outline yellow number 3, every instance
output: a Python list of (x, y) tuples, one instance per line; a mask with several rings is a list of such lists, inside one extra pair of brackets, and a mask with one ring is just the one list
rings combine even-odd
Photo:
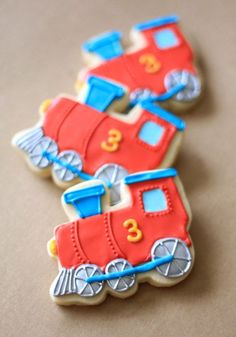
[(108, 132), (108, 138), (106, 141), (102, 141), (101, 144), (101, 148), (106, 151), (109, 152), (114, 152), (118, 150), (120, 141), (122, 140), (122, 134), (119, 130), (115, 129), (110, 129)]
[(155, 73), (160, 70), (161, 65), (160, 63), (153, 54), (144, 54), (140, 56), (139, 60), (140, 64), (144, 65), (145, 71), (148, 73)]
[(138, 242), (142, 239), (143, 235), (142, 231), (138, 228), (138, 224), (136, 220), (134, 219), (127, 219), (123, 224), (124, 227), (127, 228), (128, 228), (128, 233), (130, 233), (133, 235), (128, 235), (127, 238), (128, 241), (131, 242), (135, 243)]

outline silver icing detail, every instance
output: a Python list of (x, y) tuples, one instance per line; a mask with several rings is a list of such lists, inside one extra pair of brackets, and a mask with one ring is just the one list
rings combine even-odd
[(190, 101), (197, 98), (200, 95), (201, 91), (201, 83), (198, 77), (186, 70), (175, 70), (166, 74), (165, 79), (164, 77), (164, 82), (166, 90), (168, 91), (180, 84), (186, 85), (186, 88), (179, 92), (174, 96), (175, 99), (179, 101)]
[(132, 104), (136, 104), (140, 101), (146, 100), (153, 96), (154, 94), (151, 90), (147, 89), (138, 88), (131, 92), (129, 96), (129, 99)]
[(173, 255), (174, 257), (172, 261), (168, 263), (156, 267), (156, 270), (162, 275), (169, 278), (175, 278), (180, 277), (187, 273), (190, 269), (192, 264), (192, 258), (189, 249), (184, 241), (176, 238), (165, 238), (157, 241), (154, 244), (151, 251), (151, 256), (153, 260), (159, 258), (164, 257), (168, 255)]
[(43, 155), (44, 150), (49, 155), (51, 155), (56, 156), (58, 152), (58, 148), (56, 142), (51, 139), (52, 138), (47, 137), (43, 137), (41, 138), (40, 138), (36, 145), (33, 147), (29, 153), (29, 157), (31, 161), (34, 166), (39, 168), (42, 169), (46, 168), (52, 164), (52, 161), (48, 157)]
[(100, 179), (106, 183), (109, 187), (110, 183), (112, 186), (110, 192), (110, 196), (111, 204), (113, 205), (117, 204), (120, 200), (120, 182), (124, 177), (128, 175), (128, 171), (126, 169), (119, 165), (110, 163), (112, 164), (106, 164), (102, 166), (97, 170), (95, 174), (95, 178)]
[(64, 268), (62, 268), (56, 279), (55, 284), (53, 290), (53, 295), (56, 296), (74, 293), (75, 291), (74, 285), (73, 282), (75, 268), (68, 269)]
[[(135, 274), (132, 274), (132, 275), (121, 277), (114, 279), (108, 280), (107, 283), (109, 287), (118, 292), (122, 292), (126, 291), (134, 285), (136, 279)], [(107, 264), (105, 271), (108, 274), (112, 273), (119, 272), (132, 268), (132, 266), (127, 260), (119, 258), (114, 260)]]
[(22, 134), (16, 139), (15, 144), (17, 147), (24, 151), (28, 153), (30, 153), (35, 146), (44, 135), (43, 131), (41, 127), (38, 127), (28, 130)]
[(71, 269), (62, 268), (62, 269), (56, 279), (53, 288), (53, 296), (61, 296), (71, 294), (77, 294), (84, 297), (92, 297), (98, 294), (102, 290), (104, 282), (96, 282), (90, 283), (86, 282), (87, 278), (94, 276), (97, 276), (102, 274), (101, 270), (97, 266), (93, 264), (85, 264), (75, 268), (69, 268)]
[[(68, 150), (61, 152), (57, 157), (57, 159), (63, 162), (72, 166), (76, 170), (81, 171), (82, 169), (82, 161), (80, 155), (76, 152), (72, 150)], [(78, 174), (77, 174), (68, 168), (54, 161), (53, 166), (53, 170), (58, 180), (68, 182), (78, 177)]]

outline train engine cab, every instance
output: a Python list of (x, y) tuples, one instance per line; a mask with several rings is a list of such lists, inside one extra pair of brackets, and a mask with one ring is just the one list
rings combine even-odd
[(131, 37), (132, 45), (128, 48), (124, 49), (122, 45), (121, 33), (114, 31), (108, 32), (92, 39), (86, 42), (83, 46), (83, 53), (88, 66), (81, 71), (78, 76), (78, 89), (79, 99), (83, 102), (101, 111), (107, 110), (110, 106), (118, 101), (126, 101), (122, 106), (128, 102), (132, 105), (144, 100), (159, 101), (168, 102), (168, 107), (175, 112), (181, 112), (193, 106), (200, 97), (202, 89), (201, 79), (198, 74), (194, 61), (192, 50), (182, 33), (178, 25), (178, 18), (174, 16), (157, 18), (153, 20), (138, 24), (131, 29)]
[(104, 299), (107, 293), (120, 297), (128, 297), (137, 290), (138, 282), (148, 282), (156, 286), (171, 286), (183, 280), (189, 273), (193, 264), (194, 252), (191, 240), (188, 231), (191, 221), (191, 212), (181, 183), (175, 169), (170, 168), (153, 171), (147, 171), (127, 176), (121, 182), (121, 199), (120, 203), (112, 207), (108, 205), (109, 191), (102, 181), (96, 180), (71, 187), (62, 195), (62, 204), (71, 221), (55, 227), (54, 236), (48, 243), (48, 251), (50, 256), (57, 257), (60, 268), (59, 274), (52, 284), (50, 292), (52, 299), (60, 304), (75, 304), (90, 303), (90, 298), (92, 304), (99, 303)]
[(126, 115), (116, 113), (104, 114), (86, 105), (65, 97), (60, 97), (48, 103), (40, 123), (34, 128), (17, 134), (13, 141), (14, 145), (25, 153), (31, 168), (38, 173), (45, 176), (52, 176), (55, 182), (61, 187), (66, 188), (82, 180), (102, 179), (112, 191), (111, 195), (112, 203), (119, 202), (119, 181), (129, 173), (163, 167), (167, 167), (172, 164), (177, 154), (185, 127), (185, 122), (163, 109), (151, 103), (143, 103), (135, 107)]

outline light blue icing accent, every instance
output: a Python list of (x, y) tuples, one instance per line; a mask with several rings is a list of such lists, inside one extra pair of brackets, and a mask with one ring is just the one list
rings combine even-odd
[(141, 107), (146, 110), (150, 112), (164, 120), (170, 123), (175, 126), (177, 130), (181, 131), (185, 131), (184, 130), (186, 126), (185, 122), (181, 119), (177, 117), (171, 113), (163, 109), (159, 106), (155, 105), (151, 102), (147, 101), (141, 103)]
[(147, 212), (158, 212), (163, 211), (167, 209), (167, 201), (165, 195), (165, 193), (160, 189), (154, 189), (152, 190), (143, 192), (142, 197), (144, 206), (144, 210)]
[(103, 79), (96, 76), (90, 76), (88, 79), (87, 83), (88, 87), (86, 95), (84, 99), (84, 103), (98, 110), (99, 111), (104, 112), (113, 101), (114, 100), (123, 96), (125, 93), (124, 89), (119, 85), (113, 83), (109, 81)]
[(169, 16), (156, 18), (152, 20), (141, 23), (134, 26), (134, 29), (141, 31), (149, 29), (161, 27), (161, 26), (174, 23), (178, 23), (180, 17), (172, 15), (174, 16)]
[(89, 40), (85, 43), (82, 46), (84, 50), (95, 53), (100, 56), (103, 60), (110, 60), (120, 56), (124, 54), (123, 49), (120, 41), (121, 39), (121, 33), (117, 31), (111, 31), (98, 36), (93, 38)]
[(65, 161), (62, 160), (57, 157), (46, 151), (43, 151), (42, 154), (45, 157), (50, 161), (58, 164), (63, 167), (64, 167), (68, 169), (79, 177), (84, 180), (89, 180), (94, 179), (94, 177), (87, 174), (79, 170), (74, 166), (70, 164)]
[(149, 100), (149, 101), (153, 101), (162, 102), (170, 99), (181, 91), (185, 89), (186, 87), (186, 85), (181, 83), (170, 89), (170, 90), (163, 94), (159, 95), (153, 95)]
[(173, 177), (177, 176), (177, 171), (173, 168), (166, 168), (168, 169), (163, 169), (155, 170), (147, 172), (141, 173), (132, 174), (127, 176), (123, 179), (124, 183), (128, 185), (130, 184), (147, 181), (156, 179), (160, 179), (164, 178)]
[(151, 121), (148, 121), (144, 123), (138, 135), (139, 138), (143, 141), (150, 145), (154, 146), (157, 145), (161, 138), (164, 132), (164, 128), (157, 124)]
[(157, 95), (153, 93), (148, 89), (142, 89), (147, 92), (148, 92), (146, 97), (144, 98), (138, 98), (134, 99), (131, 101), (131, 105), (133, 106), (139, 103), (146, 102), (163, 102), (170, 99), (181, 91), (185, 89), (187, 85), (180, 83), (163, 94), (159, 95)]
[(155, 33), (154, 34), (154, 38), (157, 45), (159, 49), (166, 49), (174, 47), (178, 45), (179, 43), (178, 39), (172, 29), (167, 28), (165, 29), (164, 29)]
[(64, 199), (65, 203), (70, 204), (72, 204), (81, 218), (84, 218), (103, 213), (102, 212), (101, 203), (101, 196), (105, 194), (105, 189), (103, 185), (101, 184), (102, 185), (97, 185), (77, 190), (78, 191), (72, 191), (64, 194)]
[(160, 102), (168, 101), (167, 100), (172, 98), (174, 96), (178, 94), (178, 93), (186, 88), (186, 85), (181, 83), (172, 88), (168, 91), (161, 95), (159, 95), (151, 97), (152, 102), (153, 101)]
[(135, 274), (147, 272), (152, 270), (161, 265), (172, 262), (174, 257), (173, 255), (166, 255), (168, 256), (161, 257), (149, 262), (145, 263), (144, 264), (129, 268), (119, 272), (115, 272), (107, 274), (97, 275), (99, 276), (93, 276), (86, 279), (86, 282), (90, 283), (97, 282), (101, 282), (119, 278)]

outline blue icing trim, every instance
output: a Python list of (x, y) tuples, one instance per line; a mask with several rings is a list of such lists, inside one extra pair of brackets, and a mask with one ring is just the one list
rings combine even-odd
[(151, 96), (150, 101), (157, 101), (162, 102), (170, 99), (177, 94), (186, 88), (186, 85), (181, 83), (172, 88), (170, 90), (163, 94), (154, 96)]
[(141, 107), (146, 110), (152, 113), (175, 126), (177, 130), (182, 131), (186, 128), (186, 126), (185, 122), (181, 119), (175, 116), (171, 113), (163, 109), (159, 106), (153, 104), (153, 103), (149, 101), (145, 101), (141, 103)]
[(143, 192), (142, 196), (144, 208), (145, 212), (158, 212), (163, 211), (167, 209), (167, 202), (165, 194), (162, 190), (158, 188), (159, 189), (155, 189)]
[(160, 49), (165, 49), (172, 48), (178, 45), (179, 43), (179, 41), (172, 29), (167, 28), (165, 29), (164, 29), (155, 33), (154, 34), (154, 38), (157, 45)]
[(135, 97), (135, 94), (133, 99), (131, 99), (131, 105), (133, 106), (141, 102), (163, 102), (172, 98), (177, 94), (186, 88), (186, 85), (181, 83), (180, 83), (163, 94), (157, 95), (154, 94), (151, 90), (147, 89), (138, 89), (138, 92), (142, 91), (141, 95), (137, 93), (137, 97)]
[(167, 169), (161, 169), (147, 172), (132, 174), (127, 176), (123, 179), (124, 183), (128, 185), (131, 184), (146, 181), (157, 179), (167, 178), (169, 177), (173, 177), (177, 176), (177, 171), (173, 168), (169, 168)]
[(49, 161), (56, 163), (63, 167), (70, 170), (71, 172), (75, 174), (79, 177), (84, 180), (90, 180), (94, 179), (94, 177), (87, 174), (86, 173), (79, 170), (74, 166), (65, 161), (60, 159), (57, 157), (46, 151), (43, 151), (42, 154), (42, 156), (46, 157)]
[(101, 196), (105, 194), (105, 189), (103, 185), (101, 184), (102, 185), (98, 185), (70, 192), (64, 194), (64, 199), (65, 203), (73, 205), (81, 218), (84, 218), (102, 213), (101, 202)]
[(119, 85), (113, 83), (109, 81), (103, 79), (96, 76), (91, 76), (88, 78), (87, 85), (88, 87), (86, 95), (84, 99), (84, 103), (102, 112), (106, 110), (109, 106), (115, 99), (120, 98), (125, 94), (125, 90)]
[(96, 276), (93, 276), (86, 279), (86, 282), (91, 283), (96, 282), (100, 282), (117, 279), (118, 278), (127, 276), (135, 274), (147, 272), (152, 270), (161, 265), (172, 262), (175, 256), (171, 255), (166, 255), (168, 256), (161, 257), (149, 262), (118, 272), (108, 273), (110, 274), (104, 274)]
[(161, 27), (161, 26), (174, 23), (178, 23), (179, 19), (179, 17), (174, 15), (173, 16), (169, 16), (156, 18), (152, 20), (141, 23), (134, 26), (134, 29), (141, 31), (150, 29), (155, 28)]
[(146, 143), (152, 146), (153, 146), (157, 145), (160, 140), (161, 139), (164, 132), (164, 128), (157, 124), (151, 121), (148, 121), (144, 123), (138, 135), (139, 138)]
[(89, 40), (85, 43), (82, 46), (84, 50), (98, 54), (102, 59), (106, 60), (110, 60), (117, 57), (121, 56), (124, 52), (120, 41), (121, 39), (121, 33), (117, 31), (112, 31), (103, 34), (99, 36), (93, 38)]

